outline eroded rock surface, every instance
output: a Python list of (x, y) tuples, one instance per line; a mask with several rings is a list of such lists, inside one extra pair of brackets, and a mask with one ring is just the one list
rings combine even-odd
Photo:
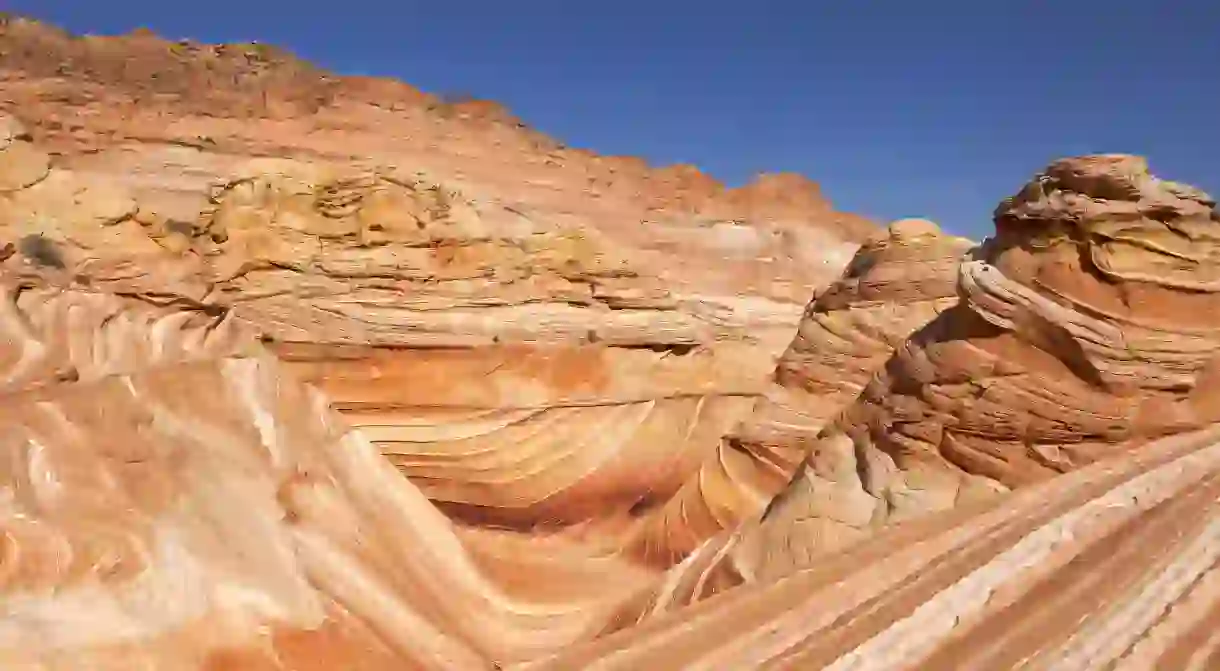
[(232, 320), (256, 332), (292, 372), (315, 384), (447, 513), (470, 525), (578, 535), (596, 547), (611, 550), (678, 491), (757, 400), (812, 291), (834, 278), (873, 224), (835, 211), (813, 183), (794, 175), (769, 175), (742, 189), (727, 189), (689, 165), (652, 169), (641, 160), (562, 148), (487, 101), (444, 101), (397, 82), (334, 76), (266, 45), (171, 43), (150, 34), (77, 38), (35, 22), (8, 17), (0, 21), (0, 106), (7, 112), (0, 156), (0, 231), (5, 272), (28, 283), (83, 286), (204, 312), (230, 311)]
[(912, 336), (871, 381), (844, 415), (822, 431), (797, 475), (763, 516), (704, 546), (682, 566), (648, 610), (672, 608), (743, 582), (773, 580), (886, 526), (1042, 482), (1104, 458), (1136, 451), (1157, 437), (1197, 430), (1220, 421), (1220, 329), (1214, 316), (1220, 304), (1215, 257), (1220, 251), (1220, 221), (1211, 198), (1193, 188), (1153, 177), (1141, 157), (1106, 155), (1059, 160), (996, 209), (996, 234), (958, 268), (959, 302)]
[(0, 576), (0, 666), (6, 669), (286, 669), (482, 669), (499, 662), (551, 653), (600, 630), (622, 596), (638, 590), (648, 576), (624, 564), (557, 548), (529, 553), (487, 535), (463, 539), (453, 525), (361, 435), (343, 423), (322, 394), (291, 379), (278, 362), (227, 322), (111, 296), (71, 290), (8, 291), (0, 320), (0, 429), (5, 464), (0, 519), (4, 571)]
[(640, 161), (559, 148), (486, 101), (443, 102), (393, 82), (329, 76), (271, 48), (166, 43), (150, 35), (76, 39), (27, 21), (0, 18), (0, 72), (4, 91), (0, 130), (0, 432), (7, 465), (0, 482), (0, 668), (27, 670), (750, 668), (1215, 668), (1215, 626), (1220, 397), (1217, 214), (1210, 196), (1152, 176), (1135, 156), (1095, 156), (1057, 161), (996, 211), (996, 235), (959, 264), (970, 243), (942, 235), (926, 222), (902, 221), (863, 246), (839, 281), (799, 309), (847, 260), (868, 225), (833, 211), (808, 180), (781, 174), (729, 191), (687, 165), (653, 171)]
[(873, 538), (770, 581), (760, 581), (619, 633), (601, 636), (621, 624), (621, 606), (655, 579), (613, 559), (594, 560), (558, 545), (525, 545), (485, 535), (464, 535), (314, 390), (302, 385), (229, 322), (131, 299), (64, 289), (8, 290), (0, 321), (0, 431), (8, 464), (0, 516), (5, 568), (0, 585), (0, 663), (7, 669), (286, 669), (695, 668), (1007, 668), (1019, 660), (1032, 668), (1089, 669), (1107, 665), (1209, 669), (1218, 654), (1214, 629), (1220, 457), (1215, 426), (1122, 452), (1007, 496), (978, 500), (881, 531)]
[(644, 521), (629, 541), (629, 551), (653, 564), (670, 565), (719, 532), (735, 529), (739, 523), (760, 512), (790, 480), (825, 423), (851, 403), (870, 378), (910, 334), (956, 303), (956, 267), (972, 242), (942, 234), (933, 222), (903, 219), (864, 245), (853, 257), (842, 277), (808, 304), (794, 339), (779, 360), (775, 374), (752, 413), (721, 440), (718, 448), (659, 513)]
[[(676, 290), (596, 229), (533, 220), (495, 201), (476, 201), (450, 188), (392, 168), (284, 159), (252, 159), (231, 166), (233, 175), (209, 188), (144, 190), (132, 183), (140, 169), (118, 175), (68, 168), (33, 145), (21, 124), (9, 116), (0, 162), (12, 188), (0, 194), (0, 231), (7, 242), (0, 269), (28, 285), (84, 286), (202, 313), (220, 314), (263, 338), (294, 373), (314, 383), (408, 475), (453, 516), (471, 524), (577, 534), (599, 547), (616, 548), (622, 535), (680, 488), (733, 425), (750, 411), (797, 307), (760, 296), (697, 297)], [(184, 209), (194, 198), (201, 203), (193, 217)]]
[(814, 669), (867, 671), (1016, 668), (1081, 671), (1101, 668), (1210, 670), (1220, 661), (1216, 615), (1220, 597), (1220, 538), (1220, 432), (1215, 427), (1143, 445), (1140, 450), (1110, 457), (1003, 497), (977, 502), (890, 527), (841, 552), (830, 554), (777, 580), (745, 585), (679, 611), (532, 664), (511, 667), (530, 671), (578, 669)]

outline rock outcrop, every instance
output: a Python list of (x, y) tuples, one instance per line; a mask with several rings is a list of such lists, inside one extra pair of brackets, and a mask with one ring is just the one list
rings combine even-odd
[(691, 167), (653, 170), (641, 161), (560, 148), (503, 111), (478, 101), (444, 101), (395, 82), (334, 76), (267, 45), (206, 45), (162, 40), (144, 31), (121, 37), (76, 38), (36, 22), (7, 17), (0, 22), (0, 108), (10, 113), (0, 164), (0, 224), (4, 272), (28, 284), (84, 287), (213, 314), (222, 311), (259, 336), (293, 373), (315, 384), (447, 513), (469, 525), (579, 536), (599, 550), (611, 550), (675, 494), (717, 447), (721, 436), (748, 414), (794, 329), (808, 295), (834, 277), (871, 226), (834, 210), (812, 183), (789, 175), (730, 190)]
[[(263, 341), (290, 369), (328, 394), (337, 408), (450, 515), (469, 524), (580, 536), (598, 550), (625, 550), (650, 564), (668, 566), (705, 540), (759, 510), (781, 488), (804, 453), (793, 437), (767, 435), (800, 415), (803, 432), (843, 406), (872, 366), (943, 303), (948, 274), (965, 245), (917, 222), (901, 222), (860, 252), (845, 280), (810, 307), (810, 319), (787, 354), (748, 433), (722, 441), (766, 389), (763, 373), (784, 332), (784, 312), (758, 298), (737, 298), (717, 315), (705, 302), (677, 295), (594, 229), (558, 228), (392, 168), (352, 167), (321, 161), (256, 159), (230, 167), (236, 174), (213, 188), (193, 218), (182, 206), (192, 195), (187, 189), (142, 188), (132, 180), (145, 172), (131, 165), (126, 180), (62, 165), (34, 147), (18, 121), (8, 117), (9, 145), (0, 155), (0, 165), (16, 176), (0, 210), (0, 230), (17, 243), (3, 263), (10, 274), (34, 283), (76, 284), (203, 311), (222, 310)], [(841, 369), (835, 394), (818, 393), (812, 372), (820, 355), (823, 367)]]
[(628, 542), (629, 552), (649, 563), (667, 566), (679, 560), (707, 539), (757, 514), (790, 480), (825, 424), (853, 401), (872, 375), (909, 336), (956, 302), (956, 266), (973, 243), (967, 240), (942, 234), (933, 222), (903, 219), (861, 247), (849, 263), (842, 277), (808, 304), (794, 340), (780, 358), (771, 382), (749, 416), (722, 439), (718, 448), (658, 513), (642, 521)]
[[(645, 508), (639, 501), (671, 493), (753, 403), (785, 329), (786, 308), (762, 299), (742, 298), (720, 310), (670, 291), (657, 276), (639, 271), (624, 252), (594, 230), (537, 223), (492, 202), (477, 203), (449, 188), (391, 170), (278, 159), (252, 160), (240, 166), (245, 172), (215, 187), (195, 217), (166, 213), (155, 192), (137, 200), (121, 181), (61, 166), (27, 141), (23, 127), (7, 118), (8, 146), (0, 150), (0, 166), (10, 185), (0, 196), (0, 231), (9, 243), (0, 268), (30, 285), (82, 286), (204, 312), (222, 313), (263, 339), (291, 370), (324, 389), (341, 411), (451, 514), (475, 525), (577, 527), (580, 534), (611, 539)], [(759, 319), (773, 322), (754, 335), (748, 327)]]
[(762, 516), (700, 548), (640, 613), (673, 608), (744, 582), (774, 580), (888, 526), (1042, 482), (1102, 459), (1136, 451), (1155, 438), (1198, 430), (1220, 422), (1220, 330), (1213, 315), (1220, 306), (1220, 285), (1214, 261), (1220, 253), (1220, 218), (1210, 197), (1193, 188), (1151, 176), (1143, 159), (1122, 154), (1065, 159), (1054, 163), (996, 210), (996, 233), (957, 270), (960, 302), (913, 335), (872, 379), (856, 402), (814, 441), (798, 474)]
[(1216, 615), (1220, 597), (1217, 532), (1220, 528), (1220, 430), (1212, 429), (1167, 438), (1002, 497), (966, 505), (882, 530), (871, 538), (774, 581), (742, 586), (681, 611), (518, 668), (533, 671), (577, 669), (809, 669), (881, 671), (1018, 668), (1063, 671), (1102, 669), (1212, 669), (1220, 660)]
[(1220, 218), (1209, 195), (1150, 175), (1142, 158), (1114, 155), (1059, 160), (996, 210), (996, 234), (980, 247), (912, 219), (868, 239), (868, 223), (834, 211), (808, 179), (777, 174), (728, 190), (688, 165), (652, 170), (641, 161), (560, 148), (487, 100), (442, 101), (394, 82), (332, 76), (265, 46), (171, 44), (143, 32), (120, 38), (73, 38), (33, 22), (0, 19), (0, 165), (0, 438), (6, 458), (0, 486), (0, 668), (21, 670), (727, 668), (1214, 668), (1220, 655), (1214, 630), (1220, 457)]
[[(616, 622), (615, 608), (652, 579), (614, 561), (594, 562), (538, 546), (528, 548), (463, 534), (312, 389), (298, 383), (258, 346), (217, 321), (136, 300), (68, 290), (8, 291), (0, 324), (0, 430), (7, 458), (0, 526), (5, 570), (0, 581), (0, 665), (7, 669), (276, 669), (302, 671), (314, 669), (827, 668), (905, 669), (1008, 668), (1019, 661), (1032, 668), (1211, 668), (1218, 654), (1213, 617), (1218, 599), (1215, 530), (1220, 528), (1220, 431), (1215, 427), (1161, 440), (1001, 497), (975, 501), (880, 531), (871, 538), (773, 581), (749, 585), (614, 635), (599, 635)], [(203, 348), (161, 347), (160, 342), (203, 342)], [(63, 324), (76, 319), (75, 339), (62, 338)], [(29, 361), (60, 362), (33, 373)]]
[(229, 321), (122, 298), (72, 290), (8, 290), (0, 318), (0, 424), (6, 468), (0, 476), (6, 495), (0, 505), (0, 606), (0, 667), (7, 669), (341, 669), (489, 669), (499, 662), (551, 653), (600, 629), (622, 596), (637, 590), (647, 576), (624, 564), (557, 551), (525, 553), (488, 535), (463, 539), (449, 521), (360, 434), (344, 424), (321, 393), (292, 380), (277, 361)]

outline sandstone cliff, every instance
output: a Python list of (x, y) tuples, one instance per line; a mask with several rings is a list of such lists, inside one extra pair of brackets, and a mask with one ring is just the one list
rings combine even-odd
[(267, 46), (171, 44), (148, 34), (78, 39), (29, 21), (5, 18), (0, 26), (0, 178), (0, 433), (7, 465), (0, 482), (0, 667), (21, 670), (717, 668), (1213, 668), (1219, 656), (1214, 629), (1220, 379), (1216, 203), (1197, 189), (1154, 177), (1136, 156), (1093, 156), (1057, 161), (996, 210), (996, 234), (979, 248), (912, 220), (870, 237), (802, 178), (777, 174), (729, 191), (687, 165), (653, 171), (641, 162), (560, 148), (487, 101), (444, 102), (395, 82), (331, 76)]
[(996, 210), (996, 234), (957, 269), (957, 287), (962, 300), (912, 336), (870, 381), (854, 404), (811, 443), (798, 474), (761, 516), (701, 547), (637, 613), (671, 609), (744, 582), (774, 580), (866, 537), (883, 527), (1051, 479), (1101, 459), (1118, 457), (1162, 436), (1199, 430), (1220, 421), (1220, 335), (1214, 316), (1220, 289), (1213, 260), (1220, 249), (1220, 218), (1210, 197), (1194, 188), (1154, 177), (1138, 157), (1115, 155), (1067, 159), (1054, 163)]
[[(9, 464), (0, 514), (5, 570), (0, 581), (0, 663), (7, 669), (284, 669), (849, 668), (880, 669), (1007, 668), (1019, 663), (1038, 669), (1157, 668), (1208, 669), (1215, 663), (1216, 546), (1220, 451), (1216, 427), (1144, 445), (1005, 496), (976, 501), (881, 531), (872, 538), (771, 581), (749, 585), (614, 635), (599, 637), (621, 602), (653, 579), (624, 565), (540, 550), (523, 555), (484, 536), (463, 536), (314, 390), (293, 381), (279, 363), (220, 321), (136, 300), (69, 290), (8, 291), (0, 319), (0, 378), (11, 381), (1, 394), (0, 425)], [(203, 348), (162, 347), (164, 343), (191, 341)], [(77, 325), (72, 338), (61, 338), (67, 320)]]
[(757, 399), (811, 292), (832, 279), (870, 228), (832, 209), (813, 183), (791, 175), (767, 176), (742, 189), (726, 189), (691, 167), (652, 169), (638, 161), (561, 148), (494, 106), (473, 101), (450, 103), (394, 82), (334, 76), (268, 46), (171, 43), (149, 34), (76, 38), (35, 22), (8, 17), (0, 25), (0, 106), (10, 112), (3, 151), (5, 264), (17, 276), (103, 290), (198, 310), (229, 310), (297, 374), (316, 384), (448, 513), (472, 525), (562, 532), (608, 548), (677, 492)]
[(967, 240), (942, 234), (934, 223), (920, 220), (898, 221), (859, 249), (840, 278), (808, 304), (794, 339), (779, 360), (774, 375), (752, 412), (721, 440), (719, 446), (658, 513), (643, 521), (627, 542), (630, 553), (653, 564), (670, 565), (719, 532), (730, 530), (762, 509), (790, 480), (824, 425), (846, 407), (907, 336), (956, 303), (955, 282), (957, 265), (972, 243)]

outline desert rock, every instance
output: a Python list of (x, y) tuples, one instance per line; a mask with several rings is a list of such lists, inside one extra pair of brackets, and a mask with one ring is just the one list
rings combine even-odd
[(959, 302), (912, 336), (867, 385), (856, 402), (811, 445), (805, 464), (764, 515), (705, 545), (683, 565), (650, 609), (669, 609), (746, 581), (777, 579), (839, 547), (848, 546), (886, 526), (1042, 482), (1096, 461), (1138, 450), (1158, 437), (1202, 429), (1220, 420), (1220, 331), (1213, 316), (1220, 303), (1213, 259), (1220, 250), (1220, 218), (1210, 197), (1190, 187), (1154, 177), (1141, 157), (1110, 155), (1058, 160), (996, 210), (996, 234), (958, 268)]
[(673, 496), (758, 398), (812, 291), (831, 280), (872, 226), (836, 211), (812, 182), (794, 176), (766, 177), (743, 189), (728, 189), (688, 165), (654, 170), (641, 161), (562, 148), (486, 100), (445, 101), (397, 82), (335, 76), (267, 45), (206, 45), (162, 40), (144, 31), (124, 36), (78, 38), (36, 22), (6, 16), (0, 25), (0, 106), (9, 113), (0, 160), (0, 231), (12, 246), (4, 256), (5, 272), (28, 283), (83, 287), (196, 310), (221, 311), (259, 335), (292, 372), (317, 385), (448, 513), (470, 525), (578, 535), (608, 549)]
[(741, 668), (1214, 668), (1215, 662), (1217, 484), (1220, 467), (1219, 217), (1206, 193), (1152, 176), (1141, 158), (1114, 154), (1058, 160), (996, 210), (996, 234), (978, 248), (921, 220), (900, 220), (878, 235), (870, 222), (836, 211), (809, 179), (780, 173), (731, 190), (690, 166), (662, 167), (558, 146), (490, 100), (438, 98), (394, 81), (331, 75), (271, 46), (170, 43), (151, 34), (77, 38), (35, 22), (0, 15), (0, 431), (7, 463), (0, 483), (0, 668), (57, 670)]
[(770, 383), (750, 415), (723, 438), (718, 448), (659, 513), (643, 521), (629, 541), (629, 551), (653, 564), (670, 565), (719, 532), (732, 529), (761, 510), (787, 484), (825, 423), (851, 403), (872, 375), (911, 334), (957, 302), (955, 287), (957, 265), (972, 242), (943, 234), (933, 222), (902, 219), (858, 249), (841, 278), (808, 303), (794, 340), (780, 358)]
[(1212, 669), (1220, 655), (1214, 620), (1220, 596), (1220, 574), (1216, 572), (1220, 457), (1220, 432), (1214, 427), (1153, 442), (1134, 452), (1097, 461), (1081, 469), (986, 502), (977, 502), (883, 529), (870, 538), (775, 580), (745, 585), (677, 612), (519, 668), (534, 671), (588, 668), (614, 670), (700, 668), (936, 671), (949, 668), (1071, 670), (1110, 668)]
[[(451, 513), (472, 524), (557, 529), (579, 524), (581, 534), (610, 541), (644, 508), (639, 501), (671, 493), (754, 401), (791, 309), (768, 299), (727, 297), (720, 306), (675, 294), (595, 230), (535, 222), (493, 202), (476, 202), (458, 191), (394, 169), (279, 159), (254, 159), (234, 167), (234, 175), (199, 195), (204, 204), (194, 218), (159, 207), (155, 192), (136, 200), (137, 186), (93, 172), (66, 169), (54, 162), (41, 180), (0, 195), (0, 227), (13, 250), (2, 263), (8, 274), (32, 285), (81, 286), (134, 296), (150, 303), (219, 312), (261, 338), (294, 372), (319, 385), (398, 465)], [(48, 157), (24, 140), (15, 140), (0, 160), (48, 162)]]
[[(882, 530), (873, 537), (776, 579), (749, 585), (610, 636), (598, 635), (616, 621), (615, 607), (653, 579), (611, 561), (596, 562), (535, 545), (531, 555), (483, 536), (464, 536), (315, 390), (295, 382), (279, 362), (235, 332), (200, 349), (168, 348), (143, 364), (129, 352), (156, 352), (167, 331), (201, 344), (221, 325), (133, 299), (56, 289), (18, 294), (18, 310), (0, 314), (0, 376), (13, 381), (14, 362), (36, 360), (39, 353), (74, 362), (75, 378), (50, 367), (4, 389), (0, 415), (10, 463), (4, 483), (12, 494), (0, 509), (7, 569), (0, 585), (0, 664), (12, 669), (278, 669), (354, 668), (371, 669), (762, 668), (936, 669), (957, 666), (1006, 668), (1021, 660), (1033, 668), (1088, 669), (1107, 665), (1208, 669), (1216, 654), (1209, 619), (1217, 599), (1213, 542), (1220, 454), (1216, 427), (1160, 440), (1000, 497), (975, 501)], [(75, 317), (80, 328), (76, 343), (57, 336), (65, 320)]]
[(230, 321), (79, 290), (9, 290), (0, 322), (0, 428), (6, 457), (0, 523), (5, 570), (0, 581), (0, 666), (6, 669), (256, 669), (261, 668), (492, 669), (492, 662), (549, 654), (600, 629), (624, 594), (639, 588), (648, 576), (620, 563), (561, 552), (513, 555), (514, 547), (487, 536), (463, 539), (453, 525), (358, 432), (345, 425), (320, 392), (294, 381), (278, 362)]

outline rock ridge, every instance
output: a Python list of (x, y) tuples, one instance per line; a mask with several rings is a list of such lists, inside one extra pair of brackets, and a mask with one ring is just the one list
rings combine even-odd
[[(650, 210), (704, 211), (722, 219), (795, 216), (813, 217), (849, 240), (862, 240), (876, 228), (864, 218), (834, 212), (813, 182), (795, 175), (763, 176), (754, 184), (731, 190), (692, 166), (673, 166), (651, 169), (635, 158), (599, 157), (566, 148), (522, 123), (499, 103), (469, 97), (437, 96), (396, 80), (335, 75), (272, 45), (257, 43), (210, 45), (187, 40), (169, 41), (143, 29), (119, 36), (74, 36), (53, 26), (10, 14), (0, 18), (0, 68), (13, 109), (32, 124), (38, 140), (58, 150), (97, 147), (114, 140), (94, 130), (91, 115), (69, 116), (71, 109), (99, 110), (98, 102), (146, 113), (242, 120), (310, 118), (331, 109), (366, 106), (400, 114), (415, 115), (456, 131), (478, 134), (490, 129), (504, 142), (510, 138), (525, 151), (558, 163), (571, 163), (577, 172), (595, 171), (591, 182), (624, 181), (624, 188), (641, 190)], [(199, 134), (179, 140), (205, 147), (225, 141), (220, 134)], [(142, 136), (134, 124), (116, 131)], [(351, 116), (346, 123), (362, 123)]]
[(677, 607), (743, 583), (776, 579), (891, 526), (1051, 480), (1097, 461), (1137, 452), (1156, 438), (1206, 429), (1220, 421), (1220, 331), (1213, 316), (1220, 303), (1214, 267), (1204, 261), (1219, 249), (1220, 218), (1210, 197), (1196, 189), (1152, 176), (1144, 159), (1120, 154), (1057, 160), (996, 210), (996, 235), (972, 252), (957, 268), (958, 301), (912, 335), (874, 375), (855, 402), (813, 440), (795, 477), (763, 514), (704, 545), (677, 570), (666, 591), (644, 608), (654, 611)]

